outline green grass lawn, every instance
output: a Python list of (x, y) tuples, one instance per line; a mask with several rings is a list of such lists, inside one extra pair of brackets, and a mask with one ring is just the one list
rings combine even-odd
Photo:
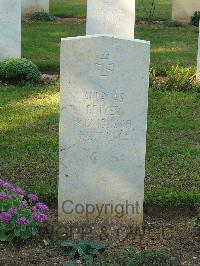
[[(183, 27), (178, 28), (174, 27), (144, 25), (142, 26), (136, 26), (135, 33), (135, 37), (139, 39), (150, 40), (151, 42), (151, 66), (167, 66), (179, 64), (182, 66), (196, 66), (197, 48), (198, 28), (192, 27), (187, 28)], [(59, 71), (59, 63), (60, 41), (61, 37), (68, 37), (72, 36), (85, 35), (85, 24), (52, 23), (32, 22), (25, 22), (22, 27), (22, 55), (36, 63), (40, 68), (42, 70)]]
[[(49, 201), (55, 201), (57, 197), (58, 155), (58, 131), (59, 109), (59, 85), (48, 87), (0, 87), (0, 175), (29, 190), (38, 194)], [(145, 194), (146, 202), (166, 204), (174, 203), (193, 204), (200, 201), (199, 184), (200, 146), (200, 95), (197, 93), (155, 92), (149, 94), (149, 108), (147, 145), (146, 182)], [(155, 67), (164, 67), (178, 64), (182, 66), (196, 67), (198, 28), (192, 27), (170, 27), (154, 25), (137, 25), (135, 31), (135, 38), (151, 40), (151, 65)], [(36, 63), (44, 71), (59, 72), (60, 39), (65, 37), (85, 35), (85, 23), (78, 24), (55, 22), (22, 22), (22, 55)], [(51, 9), (54, 14), (62, 16), (86, 16), (86, 3), (82, 0), (51, 0)], [(170, 19), (170, 2), (166, 0), (156, 0), (157, 6), (156, 19)], [(141, 9), (137, 9), (138, 16), (145, 18), (145, 14), (141, 13)]]
[(87, 7), (86, 6), (87, 0), (50, 0), (50, 13), (54, 14), (55, 16), (64, 17), (82, 17), (86, 16), (87, 11)]
[(27, 58), (33, 61), (42, 70), (59, 71), (60, 57), (60, 45), (61, 39), (70, 36), (74, 36), (81, 35), (85, 34), (85, 29), (83, 24), (76, 24), (54, 23), (30, 22), (26, 23), (23, 23), (22, 28), (22, 56)]
[[(0, 87), (0, 118), (1, 122), (0, 127), (1, 134), (0, 147), (1, 166), (0, 171), (1, 176), (38, 194), (43, 198), (49, 201), (55, 201), (57, 197), (58, 155), (58, 133), (59, 111), (59, 85), (45, 88), (39, 87)], [(193, 93), (178, 93), (150, 92), (149, 101), (148, 133), (147, 152), (146, 175), (146, 202), (152, 202), (164, 204), (173, 203), (182, 203), (186, 204), (200, 202), (199, 184), (200, 146), (200, 134), (199, 130), (200, 126), (200, 95)]]
[(196, 67), (197, 56), (198, 34), (198, 28), (192, 27), (185, 28), (181, 28), (161, 26), (137, 26), (135, 33), (135, 38), (147, 40), (150, 40), (151, 44), (151, 65), (155, 67), (158, 66), (170, 66), (179, 64), (181, 66), (192, 66)]
[[(87, 0), (51, 0), (50, 3), (50, 12), (55, 15), (61, 17), (85, 17), (87, 12), (87, 8), (86, 6)], [(171, 1), (169, 0), (155, 0), (155, 11), (153, 16), (152, 19), (157, 20), (169, 20), (171, 17)], [(136, 17), (139, 19), (145, 19), (149, 18), (149, 11), (151, 8), (151, 1), (149, 0), (144, 0), (145, 8), (146, 9), (143, 8), (142, 1), (140, 0), (136, 0)]]
[(142, 19), (161, 20), (169, 20), (171, 19), (172, 11), (172, 0), (154, 0), (155, 4), (155, 10), (152, 17), (149, 17), (149, 10), (151, 10), (151, 6), (152, 0), (144, 0), (146, 11), (144, 9), (141, 0), (135, 0), (136, 2), (136, 18), (138, 19)]

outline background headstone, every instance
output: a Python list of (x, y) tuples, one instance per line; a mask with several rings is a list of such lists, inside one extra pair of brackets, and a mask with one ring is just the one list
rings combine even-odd
[(189, 22), (190, 22), (191, 17), (194, 13), (196, 11), (200, 11), (200, 1), (198, 0), (172, 0), (172, 20), (178, 21)]
[(10, 58), (20, 58), (21, 56), (21, 0), (0, 0), (0, 60), (2, 60)]
[(135, 11), (135, 0), (87, 0), (87, 14), (86, 33), (87, 35), (100, 34), (109, 34), (117, 36), (123, 36), (129, 38), (134, 38)]
[(49, 11), (49, 0), (22, 0), (22, 16), (28, 16), (34, 14), (32, 13), (40, 12), (44, 12), (48, 13)]
[[(128, 40), (102, 35), (62, 39), (61, 50), (61, 103), (60, 126), (60, 162), (59, 185), (59, 218), (63, 221), (83, 221), (87, 218), (85, 211), (81, 214), (74, 213), (83, 211), (82, 205), (91, 204), (100, 208), (106, 204), (113, 204), (113, 213), (111, 209), (103, 212), (101, 218), (110, 218), (116, 215), (115, 206), (122, 203), (125, 210), (128, 203), (132, 204), (135, 209), (129, 206), (129, 210), (123, 217), (126, 221), (130, 218), (140, 224), (143, 218), (143, 209), (145, 162), (147, 117), (148, 88), (149, 78), (150, 46), (148, 42), (137, 40)], [(88, 217), (91, 221), (98, 213), (96, 207), (94, 213)], [(70, 212), (71, 208), (75, 210), (69, 215), (65, 214)]]

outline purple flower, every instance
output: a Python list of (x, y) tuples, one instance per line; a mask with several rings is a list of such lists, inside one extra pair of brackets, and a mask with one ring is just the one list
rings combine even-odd
[(0, 179), (0, 186), (3, 186), (5, 182), (3, 179)]
[(37, 212), (37, 210), (38, 210), (36, 206), (35, 206), (31, 208), (32, 212)]
[(24, 201), (23, 200), (20, 206), (21, 209), (26, 209), (27, 207), (27, 203)]
[(11, 214), (6, 212), (2, 212), (1, 214), (0, 212), (0, 221), (5, 222), (3, 223), (7, 223), (11, 221), (12, 219), (12, 215)]
[(39, 197), (33, 194), (29, 194), (28, 196), (29, 200), (33, 202), (37, 202), (39, 199), (37, 198)]
[(16, 223), (19, 225), (27, 225), (28, 223), (28, 219), (25, 217), (21, 217), (17, 219)]
[(17, 209), (13, 207), (14, 208), (10, 208), (8, 211), (8, 213), (13, 214), (17, 211)]
[(4, 188), (10, 191), (13, 191), (13, 187), (12, 184), (8, 183), (4, 183), (3, 186)]
[(9, 200), (9, 196), (4, 192), (0, 193), (0, 200), (4, 201), (8, 201)]
[(13, 190), (14, 194), (16, 195), (20, 195), (24, 196), (26, 194), (24, 190), (20, 188), (17, 188)]
[(38, 222), (39, 222), (43, 223), (47, 221), (48, 219), (47, 215), (40, 213), (33, 213), (32, 215), (32, 219)]
[(48, 212), (49, 210), (48, 206), (43, 203), (36, 203), (36, 205), (37, 209), (44, 212)]

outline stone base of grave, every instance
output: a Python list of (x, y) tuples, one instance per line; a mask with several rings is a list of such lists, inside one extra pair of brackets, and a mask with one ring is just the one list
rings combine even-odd
[(134, 219), (129, 219), (111, 218), (109, 219), (97, 218), (94, 220), (77, 221), (65, 221), (66, 217), (59, 213), (59, 226), (65, 234), (69, 240), (76, 241), (87, 239), (92, 239), (105, 240), (108, 242), (115, 240), (125, 239), (130, 235), (134, 236), (138, 236), (142, 234), (144, 224), (143, 223), (143, 215), (138, 215), (137, 219), (134, 215)]
[(135, 214), (132, 216), (128, 216), (124, 215), (123, 217), (119, 215), (112, 216), (110, 215), (104, 215), (99, 217), (94, 215), (86, 217), (85, 215), (81, 216), (82, 215), (74, 215), (74, 216), (71, 214), (65, 215), (67, 214), (60, 211), (58, 213), (58, 221), (63, 223), (80, 224), (93, 224), (106, 223), (110, 225), (119, 224), (132, 224), (141, 225), (143, 222), (143, 212), (142, 210), (139, 214)]

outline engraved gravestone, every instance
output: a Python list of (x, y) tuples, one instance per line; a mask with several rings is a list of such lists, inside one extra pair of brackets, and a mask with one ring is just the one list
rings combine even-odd
[(48, 13), (49, 11), (49, 0), (22, 0), (22, 15), (24, 16), (28, 16), (38, 12), (44, 12)]
[(87, 35), (98, 34), (109, 34), (117, 36), (122, 36), (130, 38), (134, 38), (135, 11), (135, 0), (87, 0), (87, 14), (86, 33)]
[(21, 56), (21, 0), (0, 0), (0, 60), (2, 60), (10, 58), (20, 58)]
[(149, 76), (150, 46), (149, 42), (137, 40), (126, 40), (108, 35), (94, 35), (90, 36), (62, 39), (61, 46), (61, 102), (60, 125), (60, 155), (59, 190), (59, 220), (64, 221), (79, 221), (92, 220), (98, 217), (103, 219), (116, 217), (141, 223), (143, 218), (143, 207), (146, 139), (147, 119), (148, 85)]

